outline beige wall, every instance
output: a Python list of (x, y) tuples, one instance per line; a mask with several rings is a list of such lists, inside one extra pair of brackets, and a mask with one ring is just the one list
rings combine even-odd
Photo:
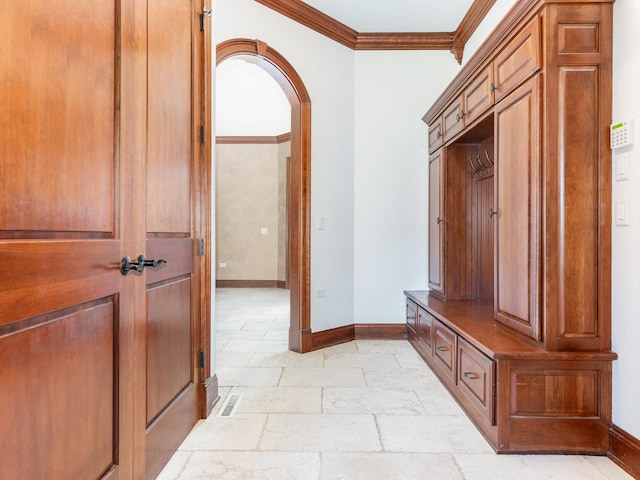
[[(285, 161), (280, 158), (288, 156), (286, 144), (218, 144), (216, 151), (216, 280), (284, 280), (284, 262), (286, 246), (282, 246), (283, 228), (280, 224), (285, 221), (286, 215), (280, 214), (283, 200), (286, 214), (286, 195), (281, 191), (287, 176), (281, 172)], [(260, 234), (262, 227), (267, 229), (267, 235)], [(225, 263), (227, 268), (221, 268), (219, 263)]]

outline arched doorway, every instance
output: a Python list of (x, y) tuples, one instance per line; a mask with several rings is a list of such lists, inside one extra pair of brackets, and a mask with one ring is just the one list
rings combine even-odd
[(310, 304), (310, 212), (311, 102), (305, 86), (294, 68), (280, 54), (265, 43), (258, 40), (242, 39), (233, 39), (220, 43), (216, 48), (216, 65), (228, 58), (238, 56), (260, 67), (272, 76), (284, 91), (291, 105), (291, 158), (289, 188), (290, 193), (289, 224), (289, 252), (288, 273), (290, 293), (290, 310), (289, 349), (301, 353), (311, 351)]

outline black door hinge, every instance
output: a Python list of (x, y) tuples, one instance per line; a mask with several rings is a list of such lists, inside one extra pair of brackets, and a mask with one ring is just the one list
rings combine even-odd
[(200, 31), (203, 32), (205, 31), (205, 16), (211, 16), (212, 14), (212, 10), (205, 7), (201, 13), (200, 14)]
[(205, 129), (204, 125), (201, 125), (200, 128), (200, 143), (203, 144), (205, 143)]
[(205, 368), (205, 350), (200, 350), (199, 354), (199, 358), (200, 368)]

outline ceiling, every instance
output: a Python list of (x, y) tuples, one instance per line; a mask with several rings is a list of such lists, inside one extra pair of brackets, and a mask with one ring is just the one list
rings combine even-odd
[(354, 50), (450, 50), (461, 63), (465, 44), (493, 5), (495, 0), (254, 0), (260, 3)]
[(305, 3), (359, 32), (432, 32), (455, 31), (472, 4), (474, 0), (326, 0), (304, 0)]

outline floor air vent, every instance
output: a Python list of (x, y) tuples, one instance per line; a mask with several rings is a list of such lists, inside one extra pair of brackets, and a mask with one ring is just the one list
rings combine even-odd
[(219, 417), (230, 417), (234, 415), (236, 411), (242, 396), (241, 394), (232, 394), (227, 397), (225, 402), (221, 408), (218, 414)]

